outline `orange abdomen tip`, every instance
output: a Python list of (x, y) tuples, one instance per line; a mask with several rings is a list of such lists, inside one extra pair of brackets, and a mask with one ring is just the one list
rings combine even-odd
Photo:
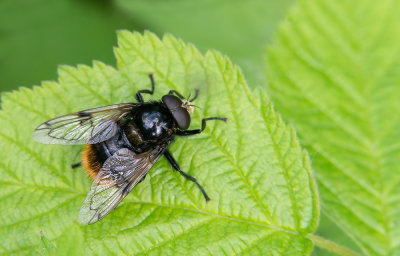
[(90, 144), (86, 144), (82, 153), (82, 166), (86, 171), (89, 177), (93, 180), (94, 180), (101, 168), (104, 162), (100, 162), (98, 158), (95, 150), (97, 150)]

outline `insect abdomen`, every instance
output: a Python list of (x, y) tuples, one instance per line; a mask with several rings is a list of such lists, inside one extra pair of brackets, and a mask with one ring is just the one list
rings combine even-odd
[(101, 159), (99, 152), (98, 153), (99, 148), (92, 144), (86, 144), (82, 153), (82, 166), (86, 171), (89, 177), (93, 180), (94, 180), (104, 163), (105, 159)]

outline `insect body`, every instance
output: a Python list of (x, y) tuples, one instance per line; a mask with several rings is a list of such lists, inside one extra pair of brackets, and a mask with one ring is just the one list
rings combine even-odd
[[(174, 141), (174, 136), (187, 136), (200, 133), (205, 129), (207, 120), (219, 120), (226, 121), (226, 118), (216, 117), (202, 119), (202, 128), (193, 130), (187, 130), (190, 124), (190, 115), (193, 111), (192, 101), (198, 97), (198, 90), (193, 98), (187, 100), (173, 89), (158, 102), (144, 102), (141, 93), (154, 94), (154, 81), (152, 75), (150, 75), (152, 90), (141, 90), (136, 93), (137, 103), (125, 103), (86, 110), (52, 119), (38, 126), (32, 135), (35, 140), (42, 143), (71, 145), (78, 144), (86, 144), (82, 156), (82, 165), (94, 181), (79, 213), (79, 221), (84, 224), (91, 224), (97, 222), (111, 212), (136, 185), (143, 180), (148, 172), (160, 157), (164, 155), (173, 168), (186, 178), (194, 182), (199, 188), (208, 202), (209, 197), (196, 179), (181, 170), (179, 166), (167, 148), (170, 143)], [(80, 163), (72, 166), (78, 167)]]

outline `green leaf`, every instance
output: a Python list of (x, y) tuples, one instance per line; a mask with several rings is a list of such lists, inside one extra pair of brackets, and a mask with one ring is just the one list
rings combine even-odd
[(40, 242), (39, 247), (35, 255), (46, 255), (50, 256), (55, 255), (59, 256), (68, 255), (81, 255), (84, 249), (83, 243), (84, 239), (82, 230), (79, 228), (78, 224), (74, 224), (63, 232), (61, 236), (57, 238), (57, 243), (60, 247), (56, 247), (53, 241), (49, 241), (41, 230)]
[(278, 34), (276, 44), (268, 50), (268, 70), (269, 90), (276, 105), (281, 114), (295, 125), (303, 144), (310, 152), (321, 195), (323, 211), (355, 241), (367, 255), (400, 255), (400, 208), (399, 204), (400, 184), (399, 174), (400, 144), (400, 119), (398, 113), (400, 109), (400, 42), (400, 2), (392, 0), (378, 1), (368, 0), (353, 2), (343, 0), (335, 1), (321, 1), (301, 0), (291, 13)]
[(251, 88), (264, 83), (263, 60), (263, 52), (266, 43), (270, 42), (276, 30), (278, 22), (284, 18), (288, 8), (295, 1), (291, 0), (249, 0), (243, 1), (233, 0), (204, 0), (200, 1), (184, 0), (150, 1), (144, 0), (115, 0), (116, 6), (132, 18), (140, 20), (158, 34), (163, 35), (166, 31), (184, 40), (192, 42), (202, 51), (209, 49), (216, 49), (228, 55), (234, 63), (239, 63)]
[(56, 248), (53, 242), (49, 241), (43, 233), (41, 231), (40, 238), (40, 242), (38, 250), (36, 252), (37, 255), (55, 255), (56, 251)]
[[(4, 150), (0, 151), (0, 198), (1, 206), (0, 253), (29, 254), (41, 243), (38, 234), (41, 230), (62, 251), (71, 251), (70, 242), (86, 249), (81, 255), (119, 254), (208, 255), (234, 254), (293, 255), (310, 255), (313, 243), (304, 236), (315, 230), (318, 222), (318, 198), (307, 155), (299, 146), (293, 129), (285, 125), (273, 109), (269, 101), (261, 92), (253, 93), (248, 89), (240, 70), (221, 54), (211, 51), (203, 57), (194, 47), (167, 35), (161, 40), (151, 33), (140, 34), (121, 31), (118, 35), (119, 47), (115, 49), (119, 69), (94, 61), (93, 66), (59, 67), (59, 82), (44, 82), (42, 86), (5, 94), (2, 98), (0, 145)], [(70, 169), (70, 164), (78, 162), (81, 146), (40, 145), (30, 137), (35, 126), (52, 117), (92, 107), (123, 102), (133, 102), (136, 90), (150, 87), (148, 73), (153, 73), (156, 82), (155, 95), (146, 99), (158, 99), (172, 88), (187, 96), (194, 88), (200, 88), (200, 95), (196, 102), (199, 107), (193, 115), (191, 128), (199, 127), (202, 117), (225, 116), (229, 118), (229, 122), (210, 122), (202, 134), (185, 138), (178, 138), (170, 148), (182, 169), (198, 179), (213, 200), (207, 203), (196, 186), (173, 171), (164, 158), (160, 159), (147, 176), (108, 217), (93, 225), (87, 226), (76, 225), (79, 209), (91, 184), (84, 171)], [(78, 244), (80, 236), (84, 246)]]

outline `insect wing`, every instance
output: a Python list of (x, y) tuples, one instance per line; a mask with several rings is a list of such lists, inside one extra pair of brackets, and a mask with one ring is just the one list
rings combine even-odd
[(88, 194), (80, 210), (79, 217), (79, 222), (83, 224), (92, 224), (100, 220), (110, 213), (145, 176), (165, 150), (166, 146), (159, 146), (154, 149), (140, 154), (136, 154), (128, 149), (124, 148), (119, 150), (112, 156), (106, 160), (91, 186), (91, 190)]
[(65, 145), (86, 144), (95, 144), (106, 140), (115, 135), (118, 130), (117, 122), (130, 113), (133, 108), (139, 105), (135, 103), (124, 103), (96, 108), (82, 111), (58, 117), (43, 123), (37, 127), (33, 134), (33, 138), (37, 141), (46, 144), (61, 144)]

